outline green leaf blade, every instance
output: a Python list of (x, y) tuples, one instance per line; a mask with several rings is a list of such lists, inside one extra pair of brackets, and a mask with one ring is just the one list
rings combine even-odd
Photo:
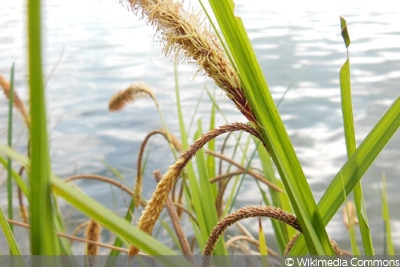
[(389, 212), (388, 199), (387, 201), (386, 178), (384, 174), (382, 177), (382, 192), (381, 196), (382, 202), (382, 217), (384, 221), (385, 237), (385, 246), (384, 255), (389, 255), (393, 256), (395, 255), (395, 251), (391, 233), (390, 216)]
[(51, 201), (51, 188), (50, 183), (51, 169), (48, 145), (46, 109), (45, 105), (44, 86), (42, 72), (41, 29), (41, 0), (32, 0), (28, 2), (28, 13), (29, 75), (30, 99), (31, 129), (30, 133), (31, 143), (31, 168), (29, 180), (31, 192), (30, 205), (31, 235), (31, 251), (33, 255), (58, 255), (60, 251), (58, 241), (55, 235), (53, 209)]
[[(400, 126), (400, 97), (398, 97), (384, 115), (370, 132), (352, 155), (342, 167), (331, 182), (318, 203), (318, 207), (321, 213), (322, 218), (325, 225), (331, 220), (345, 200), (345, 197), (349, 195), (376, 158), (399, 128)], [(305, 253), (304, 242), (301, 237), (290, 252), (291, 255), (297, 255)]]
[(7, 219), (4, 213), (2, 208), (0, 206), (0, 225), (3, 231), (5, 238), (6, 239), (10, 250), (10, 254), (14, 256), (18, 256), (22, 255), (19, 247), (12, 230), (11, 226), (7, 221)]
[(233, 60), (233, 64), (236, 68), (240, 79), (241, 85), (249, 105), (258, 121), (256, 127), (260, 130), (264, 144), (270, 149), (271, 154), (280, 174), (284, 185), (296, 215), (299, 221), (304, 233), (310, 253), (315, 254), (324, 255), (333, 253), (330, 242), (320, 216), (314, 199), (290, 140), (277, 110), (271, 94), (265, 80), (241, 20), (234, 15), (234, 6), (233, 1), (225, 1), (209, 0), (211, 6), (217, 19), (225, 39)]
[[(341, 99), (342, 113), (347, 152), (348, 158), (352, 155), (356, 149), (356, 144), (354, 124), (351, 91), (351, 78), (349, 57), (348, 48), (350, 44), (350, 40), (345, 19), (341, 16), (340, 20), (341, 22), (342, 36), (346, 45), (347, 57), (345, 62), (340, 70), (340, 79)], [(361, 182), (358, 182), (354, 188), (354, 197), (357, 214), (359, 222), (359, 227), (362, 237), (365, 255), (374, 255), (374, 251), (372, 242), (372, 238), (368, 222)], [(352, 246), (355, 247), (356, 243)]]
[(354, 126), (352, 104), (351, 90), (350, 77), (350, 67), (349, 60), (348, 57), (346, 61), (340, 70), (340, 77), (341, 99), (342, 111), (344, 127), (345, 138), (347, 151), (347, 155), (350, 156), (356, 149), (355, 133)]

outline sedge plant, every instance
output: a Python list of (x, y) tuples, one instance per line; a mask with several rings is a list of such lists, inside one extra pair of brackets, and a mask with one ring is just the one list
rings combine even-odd
[[(86, 230), (86, 254), (93, 255), (98, 253), (100, 229), (105, 228), (117, 236), (111, 255), (116, 255), (122, 251), (132, 256), (140, 252), (152, 255), (174, 255), (178, 252), (168, 247), (154, 237), (153, 232), (157, 222), (161, 223), (184, 254), (224, 255), (228, 253), (223, 236), (224, 231), (233, 224), (243, 231), (238, 221), (250, 217), (272, 217), (279, 253), (325, 255), (340, 254), (344, 253), (327, 234), (325, 227), (343, 204), (349, 194), (353, 193), (365, 255), (374, 255), (374, 251), (362, 194), (361, 178), (400, 126), (400, 98), (398, 97), (363, 141), (356, 147), (351, 101), (350, 70), (349, 55), (340, 72), (343, 118), (348, 159), (329, 184), (320, 200), (316, 202), (260, 67), (241, 19), (235, 16), (233, 0), (208, 0), (216, 20), (209, 22), (221, 33), (215, 36), (198, 15), (185, 10), (182, 3), (171, 0), (128, 0), (135, 14), (140, 15), (160, 33), (166, 55), (197, 62), (200, 71), (204, 72), (227, 96), (248, 121), (247, 123), (229, 122), (225, 125), (216, 125), (217, 101), (208, 93), (212, 106), (208, 130), (204, 132), (202, 121), (195, 123), (194, 141), (190, 140), (180, 102), (178, 71), (175, 71), (176, 98), (180, 132), (180, 142), (166, 127), (150, 132), (143, 143), (138, 159), (137, 178), (134, 184), (121, 185), (109, 178), (90, 175), (80, 175), (64, 180), (53, 174), (50, 161), (46, 119), (46, 107), (42, 73), (41, 22), (41, 0), (30, 0), (28, 7), (28, 27), (30, 91), (30, 115), (25, 112), (14, 89), (10, 95), (10, 101), (23, 115), (30, 131), (28, 156), (23, 155), (7, 145), (0, 144), (0, 164), (7, 166), (7, 157), (21, 164), (29, 177), (27, 183), (20, 174), (8, 167), (8, 174), (29, 201), (29, 222), (31, 237), (31, 253), (43, 255), (72, 254), (71, 249), (62, 237), (66, 236), (56, 199), (61, 198), (89, 218)], [(142, 199), (142, 158), (148, 138), (156, 134), (164, 135), (177, 159), (164, 174), (154, 172), (158, 183), (149, 201)], [(125, 217), (121, 217), (94, 200), (72, 185), (71, 180), (82, 179), (92, 179), (117, 186), (127, 192), (131, 198)], [(247, 175), (253, 177), (265, 205), (242, 207), (232, 212), (240, 186)], [(134, 84), (115, 95), (110, 102), (110, 110), (116, 110), (142, 96), (149, 96), (160, 111), (155, 95), (143, 84)], [(236, 144), (230, 159), (217, 151), (216, 138), (238, 132), (246, 133), (247, 139), (246, 145)], [(191, 246), (179, 222), (183, 213), (187, 214), (193, 227), (196, 249)], [(252, 157), (246, 158), (252, 142), (262, 163), (262, 171), (252, 169)], [(12, 235), (6, 235), (12, 254), (21, 254)], [(341, 28), (347, 50), (350, 44), (345, 20), (341, 18)], [(142, 206), (144, 210), (136, 225), (132, 225), (132, 212)], [(264, 238), (260, 236), (258, 244), (260, 254), (271, 254), (266, 247)], [(166, 205), (173, 227), (169, 227), (160, 215)], [(1, 209), (0, 223), (7, 232), (11, 228)], [(167, 265), (176, 266), (176, 259), (166, 257), (162, 259)], [(229, 164), (228, 169), (224, 174), (216, 159)], [(0, 83), (7, 95), (7, 82), (0, 75)], [(228, 194), (227, 206), (223, 206), (225, 190), (231, 190)], [(233, 161), (233, 156), (243, 153), (240, 162)], [(392, 243), (388, 237), (388, 251), (393, 254)], [(387, 224), (388, 214), (386, 205), (383, 216)], [(234, 181), (232, 189), (227, 189), (229, 181)], [(257, 241), (249, 235), (242, 239)], [(185, 259), (180, 264), (190, 264)], [(260, 225), (259, 234), (264, 233)]]

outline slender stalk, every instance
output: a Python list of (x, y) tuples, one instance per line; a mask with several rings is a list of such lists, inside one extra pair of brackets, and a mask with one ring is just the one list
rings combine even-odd
[[(188, 241), (182, 228), (182, 227), (179, 222), (179, 217), (171, 197), (170, 195), (166, 203), (166, 207), (176, 234), (183, 253), (185, 255), (193, 255)], [(158, 183), (162, 178), (162, 173), (158, 170), (157, 170), (153, 172), (153, 174)]]
[[(10, 81), (9, 96), (9, 100), (8, 121), (8, 136), (7, 141), (10, 148), (12, 147), (12, 127), (13, 113), (14, 91), (14, 64), (13, 62), (11, 69)], [(7, 185), (8, 207), (8, 217), (13, 220), (13, 204), (12, 183), (12, 161), (10, 157), (8, 157), (7, 160)], [(10, 229), (13, 233), (13, 227), (14, 226), (10, 225)]]
[(244, 166), (238, 163), (223, 155), (213, 151), (207, 150), (205, 152), (210, 155), (221, 159), (240, 169), (240, 171), (238, 172), (234, 172), (233, 174), (228, 172), (222, 175), (220, 175), (211, 179), (210, 180), (211, 183), (215, 181), (216, 180), (223, 178), (241, 174), (248, 174), (252, 176), (256, 179), (259, 180), (274, 190), (278, 192), (283, 193), (283, 190), (278, 186), (269, 181), (260, 174), (252, 170), (251, 170), (250, 166)]
[(96, 180), (102, 182), (108, 183), (117, 187), (124, 191), (128, 194), (132, 196), (134, 195), (134, 192), (127, 187), (125, 186), (121, 183), (115, 180), (104, 176), (89, 174), (79, 174), (81, 175), (76, 175), (69, 177), (65, 179), (65, 182), (69, 182), (80, 179), (89, 179)]
[[(81, 238), (74, 235), (72, 235), (56, 232), (56, 234), (60, 237), (68, 239), (72, 242), (75, 241), (83, 243), (92, 244), (93, 244), (100, 247), (106, 248), (112, 250), (116, 250), (118, 251), (127, 253), (129, 251), (125, 248), (123, 248), (110, 245), (100, 242), (92, 241), (85, 238)], [(13, 220), (7, 220), (8, 224), (10, 224), (29, 229), (31, 228), (29, 224)]]
[(382, 180), (382, 188), (381, 192), (382, 204), (382, 216), (384, 223), (384, 234), (385, 236), (384, 255), (392, 255), (390, 256), (396, 255), (392, 238), (391, 233), (390, 217), (389, 212), (388, 199), (387, 201), (386, 180), (385, 176), (383, 173)]

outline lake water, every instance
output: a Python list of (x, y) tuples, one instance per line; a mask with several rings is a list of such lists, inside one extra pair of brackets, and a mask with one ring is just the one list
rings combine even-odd
[[(380, 1), (312, 1), (276, 1), (272, 2), (239, 0), (235, 11), (243, 20), (274, 98), (278, 101), (290, 86), (279, 109), (317, 200), (345, 161), (346, 156), (341, 117), (338, 72), (345, 60), (346, 52), (340, 33), (339, 15), (346, 17), (352, 42), (350, 48), (354, 110), (357, 141), (361, 141), (399, 94), (400, 74), (400, 15), (396, 3), (388, 0)], [(172, 59), (164, 57), (153, 29), (116, 1), (80, 0), (61, 1), (47, 0), (44, 7), (44, 56), (52, 162), (55, 173), (62, 177), (83, 173), (99, 174), (114, 177), (106, 162), (117, 169), (132, 183), (134, 178), (139, 145), (148, 132), (161, 127), (160, 118), (152, 102), (141, 100), (116, 113), (108, 112), (108, 100), (116, 92), (134, 82), (144, 82), (154, 90), (169, 129), (179, 137), (175, 95), (174, 68)], [(377, 254), (382, 253), (384, 227), (382, 220), (380, 195), (382, 175), (386, 175), (393, 236), (399, 254), (400, 248), (400, 220), (398, 192), (400, 188), (400, 134), (397, 133), (364, 177), (363, 187)], [(11, 64), (15, 62), (15, 76), (17, 91), (27, 100), (26, 37), (25, 2), (1, 0), (0, 20), (0, 73), (8, 77)], [(214, 92), (214, 83), (200, 73), (196, 74), (196, 65), (182, 62), (178, 67), (182, 103), (187, 124), (202, 117), (205, 130), (208, 125), (210, 102), (203, 88)], [(155, 185), (150, 175), (154, 169), (166, 170), (173, 160), (165, 141), (154, 137), (146, 175), (144, 197), (149, 197)], [(118, 190), (111, 190), (109, 186), (90, 181), (76, 182), (88, 194), (110, 208), (122, 211), (128, 200), (128, 196), (120, 197)], [(328, 233), (345, 249), (350, 249), (346, 232), (339, 212), (328, 226)], [(215, 90), (215, 97), (229, 122), (245, 121), (243, 117), (226, 98), (220, 90)], [(241, 192), (237, 205), (258, 205), (261, 199), (255, 185), (249, 180)], [(7, 102), (3, 96), (0, 100), (0, 141), (6, 144)], [(26, 131), (19, 116), (16, 116), (14, 124), (17, 147), (24, 149)], [(5, 183), (1, 188), (1, 205), (6, 204)], [(83, 220), (80, 216), (71, 212), (71, 220)], [(218, 124), (226, 123), (220, 114), (217, 119)], [(195, 130), (194, 126), (187, 131), (192, 135)], [(1, 171), (2, 182), (6, 174)], [(194, 109), (199, 102), (197, 113)], [(256, 226), (249, 225), (255, 231)]]

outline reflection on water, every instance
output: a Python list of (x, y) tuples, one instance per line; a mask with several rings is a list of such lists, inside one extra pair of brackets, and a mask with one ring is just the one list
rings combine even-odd
[[(399, 94), (400, 70), (400, 19), (391, 1), (379, 1), (379, 4), (354, 1), (350, 4), (343, 0), (328, 4), (324, 1), (302, 1), (302, 6), (293, 7), (293, 1), (277, 1), (262, 5), (257, 1), (237, 1), (236, 14), (242, 17), (273, 95), (277, 101), (286, 94), (279, 108), (316, 197), (318, 198), (346, 159), (341, 120), (338, 72), (345, 59), (346, 51), (340, 35), (339, 16), (347, 18), (352, 43), (350, 49), (355, 123), (358, 144)], [(52, 159), (55, 173), (64, 177), (78, 173), (92, 173), (113, 176), (105, 161), (122, 172), (130, 182), (134, 179), (138, 147), (147, 132), (160, 127), (161, 121), (151, 101), (140, 101), (118, 113), (107, 112), (108, 100), (113, 93), (136, 81), (142, 81), (155, 90), (161, 108), (170, 130), (178, 135), (175, 102), (173, 64), (169, 58), (164, 58), (152, 28), (114, 1), (49, 1), (44, 8), (45, 59), (45, 71), (51, 139)], [(400, 173), (400, 135), (396, 135), (365, 176), (363, 184), (371, 224), (378, 249), (382, 241), (383, 226), (381, 216), (380, 188), (382, 173), (387, 177), (388, 193), (392, 215), (394, 240), (399, 240), (397, 207), (400, 203), (396, 195), (400, 184), (395, 182)], [(12, 62), (16, 62), (16, 85), (21, 95), (26, 99), (26, 85), (27, 77), (25, 53), (25, 11), (23, 1), (9, 1), (0, 11), (0, 73), (7, 75)], [(196, 66), (183, 63), (178, 66), (183, 110), (189, 124), (199, 98), (203, 97), (195, 119), (202, 118), (206, 126), (210, 106), (203, 88), (213, 88), (213, 83), (196, 72)], [(166, 169), (173, 161), (163, 140), (154, 139), (146, 175), (150, 177), (153, 169)], [(81, 181), (80, 186), (93, 197), (113, 208), (124, 207), (125, 203), (114, 194), (109, 194), (111, 188)], [(216, 91), (216, 96), (229, 121), (245, 121), (241, 115), (220, 91)], [(344, 248), (349, 248), (344, 228), (338, 215), (329, 226), (328, 231)], [(260, 199), (253, 184), (247, 183), (239, 205), (259, 203)], [(0, 114), (1, 125), (6, 125), (7, 102), (1, 97)], [(154, 187), (152, 179), (146, 179), (147, 198)], [(21, 120), (16, 118), (16, 131), (22, 132)], [(2, 143), (7, 137), (2, 126)], [(217, 123), (225, 123), (221, 115)], [(18, 143), (23, 149), (23, 140)]]

